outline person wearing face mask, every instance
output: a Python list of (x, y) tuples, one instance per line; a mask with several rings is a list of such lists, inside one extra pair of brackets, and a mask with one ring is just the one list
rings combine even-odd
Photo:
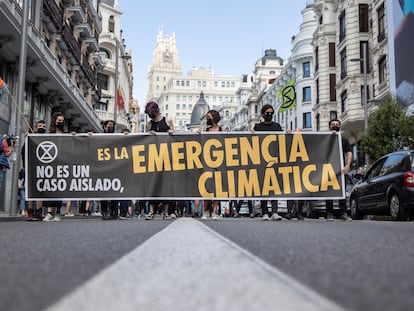
[[(345, 166), (342, 170), (342, 174), (347, 175), (350, 169), (353, 157), (352, 153), (352, 149), (350, 144), (348, 140), (341, 135), (342, 145), (342, 149)], [(342, 199), (338, 201), (339, 205), (340, 213), (340, 218), (345, 221), (350, 221), (353, 219), (348, 216), (346, 209), (346, 199)], [(326, 208), (326, 220), (330, 221), (334, 220), (333, 209), (333, 200), (325, 200)], [(337, 119), (331, 119), (329, 122), (329, 128), (332, 132), (335, 136), (340, 130), (341, 126), (341, 122)]]
[[(28, 201), (27, 204), (28, 221), (41, 221), (43, 218), (43, 211), (42, 206), (43, 202), (41, 201)], [(32, 131), (36, 134), (43, 134), (47, 132), (47, 128), (46, 123), (44, 120), (41, 120), (37, 121), (35, 129)], [(25, 148), (23, 145), (21, 154), (23, 165), (25, 165)]]
[[(146, 125), (146, 132), (153, 134), (155, 134), (158, 132), (168, 132), (171, 136), (174, 132), (173, 122), (171, 120), (167, 120), (160, 112), (159, 106), (156, 102), (152, 101), (147, 103), (145, 110), (145, 112), (148, 116), (149, 120)], [(145, 220), (152, 220), (154, 217), (155, 209), (162, 203), (163, 215), (163, 219), (175, 219), (176, 217), (174, 206), (175, 206), (175, 202), (161, 201), (148, 201), (149, 211), (147, 215), (145, 215)]]
[[(221, 118), (219, 112), (215, 110), (209, 110), (206, 115), (206, 127), (205, 132), (222, 132), (223, 128), (221, 126), (217, 125)], [(220, 202), (219, 200), (204, 200), (203, 203), (203, 214), (201, 219), (205, 220), (210, 218), (210, 205), (211, 207), (211, 219), (214, 220), (219, 220), (219, 216), (218, 216), (217, 212)]]
[[(60, 221), (60, 212), (62, 204), (62, 201), (45, 201), (43, 206), (47, 207), (47, 213), (43, 220), (45, 222), (56, 221), (54, 222)], [(64, 134), (64, 130), (65, 120), (64, 116), (62, 112), (56, 112), (54, 113), (53, 113), (51, 121), (49, 125), (49, 133), (60, 134)], [(55, 207), (56, 211), (53, 215), (53, 208)]]
[[(276, 131), (283, 131), (281, 125), (278, 123), (273, 121), (274, 111), (273, 107), (269, 104), (265, 104), (261, 110), (261, 114), (263, 121), (254, 125), (253, 131), (265, 131), (269, 132)], [(262, 218), (264, 220), (282, 220), (282, 217), (277, 213), (278, 205), (277, 200), (270, 200), (271, 206), (272, 211), (270, 215), (268, 209), (268, 200), (261, 200)]]

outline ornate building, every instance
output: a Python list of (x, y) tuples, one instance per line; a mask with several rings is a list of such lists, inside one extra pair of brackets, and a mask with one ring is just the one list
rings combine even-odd
[(175, 35), (170, 36), (164, 36), (161, 31), (158, 36), (153, 56), (153, 61), (149, 69), (148, 76), (148, 85), (147, 101), (154, 100), (159, 104), (161, 112), (167, 117), (173, 121), (175, 130), (182, 131), (187, 131), (187, 126), (190, 122), (193, 109), (200, 98), (200, 92), (203, 92), (205, 100), (211, 109), (215, 109), (219, 111), (222, 117), (221, 126), (228, 126), (229, 120), (236, 108), (235, 93), (239, 86), (240, 80), (238, 77), (230, 76), (216, 76), (211, 68), (197, 68), (193, 67), (187, 75), (182, 75), (182, 67), (178, 60), (178, 51), (176, 45)]

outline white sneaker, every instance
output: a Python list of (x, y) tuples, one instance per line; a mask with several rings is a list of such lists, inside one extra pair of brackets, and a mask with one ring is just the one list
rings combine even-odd
[(268, 215), (269, 214), (265, 214), (264, 216), (263, 214), (262, 220), (267, 221), (270, 219)]
[(56, 215), (54, 216), (52, 221), (57, 222), (59, 222), (61, 219), (59, 215)]
[(203, 220), (208, 220), (209, 218), (208, 213), (203, 213), (202, 217), (200, 218)]
[(214, 213), (211, 218), (213, 220), (219, 220), (219, 216), (218, 215)]
[(282, 220), (282, 217), (276, 213), (274, 213), (271, 217), (270, 219), (276, 221)]
[(52, 214), (51, 213), (47, 213), (45, 217), (43, 219), (44, 222), (48, 222), (53, 221), (53, 217), (54, 218)]
[(75, 215), (70, 212), (66, 213), (65, 212), (65, 217), (74, 217)]

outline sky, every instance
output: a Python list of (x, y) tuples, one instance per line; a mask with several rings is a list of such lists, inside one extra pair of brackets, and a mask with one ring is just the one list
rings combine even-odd
[(291, 46), (291, 38), (299, 32), (302, 19), (301, 11), (305, 8), (307, 3), (314, 2), (309, 0), (264, 0), (258, 1), (236, 0), (211, 0), (207, 1), (187, 0), (151, 0), (118, 0), (122, 12), (121, 23), (127, 51), (131, 49), (132, 54), (134, 85), (133, 95), (141, 107), (145, 106), (145, 101), (148, 84), (147, 79), (148, 68), (151, 63), (157, 35), (161, 29), (164, 35), (170, 36), (175, 33), (179, 62), (182, 66), (184, 75), (188, 74), (192, 67), (211, 67), (216, 75), (230, 75), (239, 76), (253, 71), (255, 62), (263, 56), (266, 49), (276, 49), (277, 55), (285, 59), (289, 58)]

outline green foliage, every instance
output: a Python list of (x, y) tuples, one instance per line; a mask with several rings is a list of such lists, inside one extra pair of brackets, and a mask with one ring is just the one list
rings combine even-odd
[(386, 101), (380, 105), (377, 111), (370, 116), (367, 134), (362, 137), (362, 147), (367, 154), (371, 162), (383, 155), (392, 152), (408, 148), (410, 149), (414, 149), (414, 116), (407, 116), (405, 111), (397, 102), (394, 98), (388, 97)]

